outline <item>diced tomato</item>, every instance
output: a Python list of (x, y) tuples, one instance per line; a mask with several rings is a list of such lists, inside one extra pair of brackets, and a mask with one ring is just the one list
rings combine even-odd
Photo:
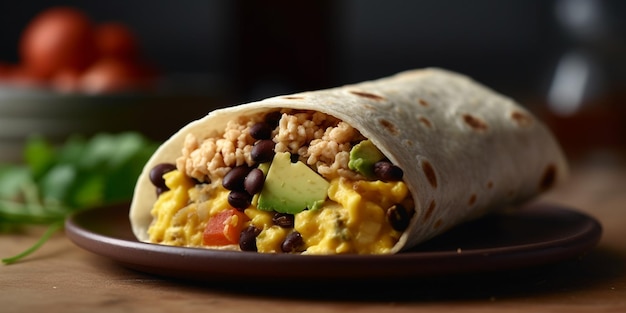
[(238, 244), (240, 234), (246, 223), (249, 219), (245, 214), (235, 209), (228, 209), (217, 214), (209, 219), (209, 220), (203, 234), (203, 244), (209, 246), (220, 246), (234, 244)]

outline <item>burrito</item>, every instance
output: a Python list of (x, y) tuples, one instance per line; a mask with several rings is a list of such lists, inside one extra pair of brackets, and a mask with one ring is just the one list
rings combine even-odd
[(566, 160), (555, 138), (546, 126), (521, 105), (461, 74), (438, 68), (427, 68), (402, 72), (390, 77), (323, 90), (280, 96), (212, 111), (206, 116), (186, 125), (161, 145), (147, 163), (137, 182), (129, 214), (133, 232), (140, 241), (165, 245), (273, 253), (322, 254), (390, 254), (409, 249), (458, 225), (497, 210), (516, 206), (547, 190), (565, 178), (568, 170)]

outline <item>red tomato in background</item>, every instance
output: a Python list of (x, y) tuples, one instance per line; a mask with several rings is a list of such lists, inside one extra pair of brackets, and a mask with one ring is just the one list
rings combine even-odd
[(97, 26), (95, 30), (95, 41), (99, 56), (100, 57), (117, 58), (127, 60), (137, 60), (139, 56), (139, 52), (137, 40), (135, 36), (128, 27), (123, 24), (115, 22), (106, 22)]
[(18, 86), (27, 87), (42, 87), (45, 83), (42, 79), (38, 79), (36, 75), (34, 75), (27, 69), (23, 66), (5, 63), (0, 63), (0, 82)]
[(0, 82), (27, 87), (49, 87), (62, 92), (77, 92), (98, 93), (115, 92), (133, 89), (144, 89), (150, 85), (157, 76), (157, 70), (141, 55), (136, 37), (126, 25), (116, 22), (95, 23), (82, 11), (69, 7), (52, 7), (34, 17), (22, 33), (19, 50), (20, 65), (0, 63)]
[(50, 83), (53, 88), (58, 91), (67, 93), (80, 91), (80, 82), (82, 73), (76, 70), (66, 68), (59, 71), (52, 77)]
[(48, 79), (60, 70), (67, 69), (81, 71), (90, 65), (96, 58), (96, 48), (94, 38), (94, 28), (90, 19), (80, 11), (72, 8), (64, 7), (56, 7), (45, 11), (36, 16), (28, 25), (22, 35), (20, 43), (20, 58), (30, 73), (41, 79)]
[(11, 64), (5, 63), (0, 62), (0, 81), (7, 80), (9, 80), (10, 79), (15, 67), (15, 66)]
[(144, 82), (142, 72), (135, 64), (120, 59), (112, 58), (105, 58), (98, 61), (85, 72), (80, 79), (79, 86), (80, 90), (89, 93), (99, 93), (116, 92), (134, 89), (140, 89)]

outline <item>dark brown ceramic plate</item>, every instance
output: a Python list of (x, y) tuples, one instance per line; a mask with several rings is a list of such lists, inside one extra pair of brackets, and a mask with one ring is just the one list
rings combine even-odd
[(70, 240), (80, 247), (99, 255), (110, 258), (132, 269), (162, 276), (205, 281), (219, 280), (280, 279), (397, 279), (517, 269), (563, 261), (583, 254), (595, 246), (601, 237), (602, 227), (595, 219), (574, 210), (543, 203), (537, 203), (511, 213), (491, 215), (476, 221), (462, 225), (409, 251), (393, 255), (340, 255), (320, 256), (285, 254), (261, 254), (250, 252), (222, 251), (194, 248), (183, 248), (138, 242), (132, 234), (128, 218), (128, 205), (121, 205), (101, 208), (77, 213), (66, 221), (66, 232)]

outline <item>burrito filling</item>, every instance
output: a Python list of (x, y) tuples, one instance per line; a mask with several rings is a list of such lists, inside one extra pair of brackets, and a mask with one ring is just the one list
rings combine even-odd
[(223, 132), (202, 137), (192, 134), (187, 135), (181, 155), (170, 163), (157, 164), (151, 171), (150, 178), (155, 187), (158, 197), (151, 212), (153, 221), (148, 230), (150, 242), (175, 246), (202, 247), (271, 253), (335, 254), (340, 253), (379, 254), (390, 253), (414, 213), (414, 203), (406, 184), (402, 181), (403, 171), (386, 157), (356, 129), (335, 117), (314, 111), (284, 109), (251, 116), (243, 116), (229, 122)]

